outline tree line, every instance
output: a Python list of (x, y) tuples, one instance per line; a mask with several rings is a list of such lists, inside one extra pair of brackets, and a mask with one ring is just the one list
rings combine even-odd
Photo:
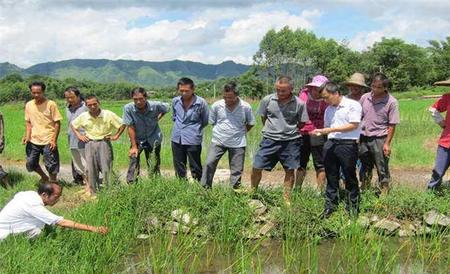
[(311, 75), (320, 73), (324, 74), (338, 82), (343, 81), (354, 72), (362, 72), (368, 76), (376, 72), (384, 72), (393, 82), (392, 90), (399, 92), (405, 91), (413, 87), (424, 87), (429, 86), (436, 81), (446, 79), (450, 76), (450, 36), (441, 41), (431, 40), (428, 47), (422, 47), (415, 44), (411, 44), (397, 38), (384, 38), (379, 42), (375, 43), (365, 51), (360, 52), (350, 49), (347, 42), (338, 42), (333, 39), (319, 38), (312, 32), (301, 29), (292, 30), (288, 26), (278, 31), (271, 30), (266, 33), (259, 45), (259, 49), (253, 58), (258, 75), (266, 77), (272, 81), (277, 74), (282, 73), (291, 75), (301, 84), (305, 83)]

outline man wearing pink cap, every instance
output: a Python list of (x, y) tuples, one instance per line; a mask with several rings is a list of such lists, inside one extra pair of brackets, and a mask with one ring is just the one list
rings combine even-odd
[(325, 183), (325, 172), (323, 160), (323, 146), (326, 140), (326, 135), (316, 136), (309, 133), (316, 129), (320, 129), (324, 127), (324, 112), (328, 105), (325, 102), (320, 96), (319, 89), (322, 85), (328, 82), (328, 78), (322, 75), (316, 75), (299, 93), (299, 99), (304, 102), (305, 102), (308, 114), (310, 120), (304, 124), (304, 126), (299, 129), (303, 142), (300, 153), (300, 168), (297, 169), (296, 176), (296, 186), (300, 187), (305, 179), (307, 165), (309, 161), (310, 155), (312, 155), (313, 163), (316, 173), (316, 180), (318, 189), (322, 190)]

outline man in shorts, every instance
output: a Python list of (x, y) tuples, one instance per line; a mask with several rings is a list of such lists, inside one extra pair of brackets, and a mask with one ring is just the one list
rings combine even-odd
[[(29, 101), (25, 106), (25, 112), (26, 130), (25, 135), (22, 139), (22, 143), (26, 146), (26, 167), (29, 172), (33, 171), (39, 174), (41, 183), (48, 182), (56, 182), (60, 166), (57, 142), (60, 130), (60, 123), (62, 117), (55, 102), (46, 98), (44, 94), (46, 86), (43, 82), (36, 81), (30, 84), (29, 87), (33, 100)], [(43, 156), (44, 164), (47, 171), (48, 175), (43, 171), (39, 164), (39, 160), (41, 153)]]
[(297, 128), (309, 120), (305, 104), (292, 94), (294, 84), (292, 78), (288, 76), (279, 76), (276, 81), (275, 86), (276, 92), (265, 97), (260, 103), (258, 113), (261, 117), (264, 126), (262, 132), (263, 138), (260, 144), (260, 147), (254, 158), (253, 167), (251, 177), (251, 187), (255, 192), (262, 178), (262, 170), (272, 170), (279, 161), (282, 165), (285, 171), (284, 186), (284, 198), (286, 206), (290, 206), (290, 197), (294, 182), (295, 170), (299, 168), (300, 164), (300, 158), (301, 136)]

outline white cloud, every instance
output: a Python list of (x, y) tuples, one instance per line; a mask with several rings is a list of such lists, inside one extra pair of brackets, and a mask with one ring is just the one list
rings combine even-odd
[(384, 27), (378, 31), (373, 31), (365, 33), (364, 32), (360, 32), (350, 40), (349, 47), (359, 51), (364, 50), (373, 45), (373, 43), (380, 41), (383, 37), (390, 38), (394, 37), (403, 39), (409, 42), (418, 44), (422, 46), (428, 46), (427, 41), (431, 39), (443, 39), (449, 35), (450, 21), (439, 18), (417, 18), (413, 19), (404, 15), (394, 17), (390, 17), (385, 23), (385, 27)]
[[(252, 63), (252, 56), (258, 49), (258, 44), (266, 32), (272, 28), (278, 30), (287, 25), (293, 29), (302, 28), (313, 31), (324, 20), (333, 20), (333, 9), (349, 7), (354, 11), (367, 15), (368, 20), (376, 23), (380, 28), (358, 33), (348, 39), (351, 48), (362, 50), (384, 37), (398, 37), (411, 42), (426, 44), (427, 39), (441, 39), (449, 35), (450, 23), (450, 2), (441, 0), (429, 1), (386, 1), (342, 0), (338, 1), (324, 0), (313, 3), (306, 1), (263, 1), (237, 0), (223, 1), (187, 0), (181, 7), (178, 1), (140, 1), (72, 0), (64, 1), (48, 0), (0, 0), (0, 62), (6, 61), (22, 66), (27, 66), (41, 62), (62, 60), (74, 58), (94, 58), (152, 60), (157, 61), (177, 59), (198, 61), (208, 63), (218, 63), (229, 59), (248, 64)], [(148, 25), (131, 28), (129, 22), (136, 22), (141, 18), (150, 18)], [(332, 33), (323, 33), (329, 38), (334, 38)], [(175, 9), (176, 16), (171, 15), (171, 8)]]
[(289, 26), (293, 29), (300, 28), (307, 29), (311, 29), (313, 25), (312, 21), (309, 18), (313, 16), (318, 16), (320, 13), (316, 10), (312, 11), (304, 11), (300, 16), (291, 14), (285, 11), (264, 12), (251, 14), (246, 18), (234, 21), (228, 29), (226, 30), (223, 42), (227, 44), (236, 46), (243, 45), (250, 43), (259, 42), (267, 31), (271, 29), (275, 29), (278, 30), (285, 26)]

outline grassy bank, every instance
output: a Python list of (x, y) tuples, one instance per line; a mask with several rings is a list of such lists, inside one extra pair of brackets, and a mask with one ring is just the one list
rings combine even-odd
[[(392, 150), (391, 164), (395, 167), (405, 168), (403, 167), (426, 168), (430, 169), (433, 166), (436, 146), (436, 141), (440, 133), (440, 128), (434, 124), (427, 110), (428, 106), (432, 104), (434, 100), (400, 100), (401, 123), (397, 128)], [(0, 107), (0, 109), (3, 113), (5, 121), (6, 143), (6, 148), (1, 158), (17, 161), (23, 161), (25, 158), (24, 146), (20, 144), (24, 131), (23, 105), (19, 104), (12, 105), (11, 104)], [(172, 126), (171, 115), (170, 113), (161, 120), (160, 124), (164, 137), (161, 154), (162, 156), (162, 167), (166, 169), (172, 169), (172, 156), (170, 142), (170, 137)], [(248, 143), (246, 155), (246, 167), (250, 167), (255, 153), (258, 148), (261, 137), (261, 122), (258, 116), (256, 127), (248, 133)], [(129, 143), (127, 134), (125, 132), (122, 137), (117, 141), (113, 143), (116, 167), (126, 167), (128, 163), (128, 156)], [(62, 162), (67, 164), (70, 163), (70, 153), (68, 149), (66, 132), (67, 128), (67, 120), (65, 119), (62, 124), (62, 128), (59, 140), (59, 148)], [(102, 107), (113, 111), (122, 117), (122, 107), (128, 101), (120, 101), (118, 102), (104, 102)], [(205, 160), (211, 137), (211, 126), (208, 126), (205, 131), (202, 156)], [(219, 168), (224, 168), (228, 167), (228, 160), (225, 156), (219, 164)], [(252, 106), (255, 111), (259, 103), (253, 101)], [(64, 111), (64, 103), (59, 102), (60, 110)]]
[[(95, 225), (107, 225), (111, 230), (107, 236), (59, 228), (47, 231), (47, 235), (34, 240), (27, 240), (23, 236), (11, 237), (0, 243), (0, 273), (107, 273), (124, 271), (132, 267), (142, 272), (149, 268), (155, 273), (196, 273), (207, 266), (217, 254), (228, 257), (224, 259), (230, 272), (263, 272), (268, 255), (261, 251), (265, 239), (248, 240), (242, 234), (252, 223), (252, 211), (248, 205), (249, 196), (237, 195), (228, 188), (216, 187), (211, 191), (206, 191), (197, 185), (174, 180), (158, 179), (127, 187), (118, 186), (105, 193), (101, 193), (97, 201), (85, 203), (77, 208), (59, 207), (52, 210), (68, 218)], [(365, 229), (350, 220), (342, 207), (331, 219), (323, 221), (318, 218), (323, 206), (323, 199), (313, 191), (307, 189), (293, 193), (292, 210), (287, 210), (282, 203), (282, 189), (262, 189), (253, 197), (263, 202), (273, 214), (278, 224), (271, 234), (278, 242), (282, 268), (288, 273), (315, 272), (328, 265), (337, 273), (390, 272), (397, 267), (404, 250), (410, 250), (410, 256), (422, 272), (438, 270), (442, 273), (450, 263), (450, 248), (446, 237), (450, 232), (434, 230), (429, 236), (417, 236), (404, 243), (392, 246), (393, 238), (381, 236), (371, 229)], [(381, 217), (397, 218), (405, 221), (420, 218), (427, 210), (434, 209), (446, 214), (450, 214), (450, 193), (440, 196), (398, 187), (387, 197), (378, 199), (369, 193), (363, 195), (362, 213), (374, 213)], [(184, 209), (200, 221), (192, 233), (173, 236), (163, 228), (152, 230), (148, 239), (143, 242), (136, 239), (137, 235), (145, 232), (148, 227), (146, 220), (151, 216), (156, 216), (161, 220), (170, 220), (173, 209)], [(0, 192), (0, 205), (3, 206), (18, 190), (33, 189), (33, 180), (27, 177), (21, 177), (22, 182), (14, 189)], [(61, 204), (76, 198), (75, 192), (79, 188), (69, 188), (64, 190)], [(338, 239), (324, 251), (323, 246), (330, 234)], [(201, 238), (197, 236), (199, 230), (206, 231)]]

